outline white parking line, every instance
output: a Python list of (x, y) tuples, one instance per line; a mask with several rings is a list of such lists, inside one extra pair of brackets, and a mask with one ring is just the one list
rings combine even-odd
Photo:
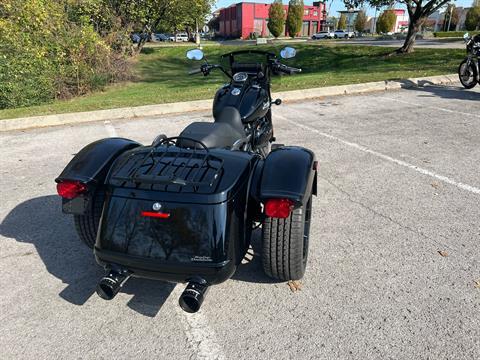
[(405, 104), (418, 107), (420, 109), (429, 109), (441, 111), (455, 114), (460, 115), (471, 116), (475, 117), (480, 118), (480, 115), (473, 113), (464, 112), (438, 107), (426, 106), (423, 104), (392, 98), (384, 96), (377, 97), (383, 99), (387, 100), (394, 101)]
[[(178, 316), (184, 326), (188, 344), (195, 353), (195, 359), (202, 360), (225, 360), (226, 358), (222, 348), (216, 340), (216, 335), (209, 325), (207, 317), (203, 314), (201, 309), (198, 313), (191, 314), (184, 312), (177, 303), (175, 307)], [(170, 295), (175, 299), (179, 299), (185, 285), (179, 284), (174, 289)]]
[(452, 185), (456, 187), (476, 194), (480, 194), (480, 188), (475, 187), (449, 178), (431, 171), (392, 157), (370, 149), (362, 145), (348, 141), (320, 131), (312, 127), (287, 119), (280, 115), (276, 114), (275, 116), (296, 126), (315, 133), (326, 138), (336, 141), (361, 151), (375, 156), (404, 167), (408, 168), (425, 175), (430, 176), (443, 182)]
[(107, 132), (110, 137), (118, 137), (117, 133), (114, 127), (111, 123), (111, 122), (107, 120), (107, 121), (104, 122), (104, 125)]

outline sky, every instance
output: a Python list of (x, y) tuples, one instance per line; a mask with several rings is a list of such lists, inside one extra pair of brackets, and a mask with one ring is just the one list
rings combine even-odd
[[(342, 0), (328, 0), (327, 3), (327, 10), (331, 3), (330, 14), (328, 15), (338, 17), (337, 11), (341, 10), (345, 10), (345, 6)], [(226, 7), (232, 4), (241, 2), (241, 0), (218, 0), (213, 8), (216, 9)], [(456, 6), (470, 7), (473, 1), (474, 0), (459, 0), (454, 2)], [(270, 3), (274, 0), (245, 0), (251, 2), (266, 3)], [(372, 16), (374, 15), (375, 10), (367, 7), (367, 15)], [(311, 5), (313, 1), (304, 0), (305, 5)], [(288, 0), (283, 0), (284, 4), (288, 4)], [(398, 8), (402, 8), (402, 6), (397, 6)]]

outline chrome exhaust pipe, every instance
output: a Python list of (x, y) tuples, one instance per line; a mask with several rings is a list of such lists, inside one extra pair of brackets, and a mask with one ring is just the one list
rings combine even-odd
[(108, 272), (99, 282), (96, 288), (96, 292), (102, 299), (107, 300), (111, 300), (117, 295), (119, 291), (126, 281), (130, 278), (131, 274), (126, 270), (115, 268), (111, 268), (107, 270)]
[(193, 281), (188, 283), (185, 289), (179, 299), (179, 304), (181, 308), (185, 311), (189, 313), (193, 313), (197, 312), (200, 308), (204, 300), (204, 298), (209, 288), (205, 281), (197, 282)]

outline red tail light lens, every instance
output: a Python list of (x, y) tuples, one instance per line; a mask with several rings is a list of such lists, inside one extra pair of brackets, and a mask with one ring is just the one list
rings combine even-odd
[(290, 212), (293, 210), (294, 202), (288, 199), (269, 199), (265, 204), (265, 213), (268, 217), (277, 218), (287, 218), (290, 216)]
[(67, 180), (57, 184), (57, 189), (58, 195), (59, 195), (63, 198), (68, 199), (72, 199), (86, 192), (87, 192), (87, 186), (84, 184), (78, 181), (71, 181)]
[(152, 212), (146, 211), (142, 211), (141, 214), (141, 216), (145, 217), (149, 217), (166, 219), (170, 217), (170, 213)]

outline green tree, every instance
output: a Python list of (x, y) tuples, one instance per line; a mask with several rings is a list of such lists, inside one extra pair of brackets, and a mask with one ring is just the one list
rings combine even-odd
[(465, 24), (466, 29), (469, 31), (479, 30), (478, 29), (480, 25), (480, 6), (477, 5), (469, 9), (466, 15)]
[(355, 20), (354, 26), (356, 31), (361, 33), (365, 31), (365, 29), (367, 21), (367, 17), (364, 10), (360, 10)]
[(377, 21), (376, 25), (376, 29), (377, 33), (387, 33), (393, 31), (393, 29), (395, 25), (396, 20), (396, 16), (393, 10), (384, 10), (380, 15)]
[(327, 18), (327, 23), (329, 27), (332, 27), (329, 29), (333, 31), (336, 27), (338, 20), (336, 17), (332, 16)]
[[(407, 53), (412, 52), (414, 47), (416, 36), (425, 21), (429, 16), (449, 2), (451, 0), (397, 0), (398, 3), (402, 4), (406, 7), (409, 18), (409, 24), (406, 38), (402, 47), (396, 50), (397, 53)], [(347, 8), (357, 8), (363, 5), (367, 4), (375, 8), (386, 6), (391, 6), (393, 0), (343, 0)]]
[(210, 12), (211, 6), (213, 2), (212, 0), (169, 0), (173, 5), (168, 6), (160, 21), (162, 21), (170, 26), (172, 30), (176, 31), (181, 30), (185, 30), (190, 35), (191, 31), (197, 27), (201, 27), (206, 21), (206, 17)]
[[(89, 1), (101, 1), (104, 9), (109, 9), (113, 14), (118, 24), (129, 32), (133, 30), (144, 34), (137, 47), (137, 54), (141, 50), (144, 45), (147, 38), (151, 36), (153, 32), (159, 28), (173, 30), (183, 30), (190, 31), (198, 26), (200, 27), (205, 23), (206, 17), (210, 12), (211, 6), (214, 0), (86, 0)], [(70, 0), (77, 1), (83, 2), (83, 0)]]
[(271, 34), (276, 38), (281, 35), (284, 29), (285, 24), (285, 20), (284, 11), (282, 0), (275, 0), (272, 4), (269, 9), (269, 15), (268, 28)]
[(289, 3), (288, 11), (287, 15), (286, 24), (288, 30), (289, 36), (293, 38), (301, 31), (303, 20), (304, 9), (304, 5), (303, 0), (290, 0)]
[(347, 24), (347, 20), (345, 14), (342, 13), (338, 21), (337, 25), (337, 29), (345, 29)]

